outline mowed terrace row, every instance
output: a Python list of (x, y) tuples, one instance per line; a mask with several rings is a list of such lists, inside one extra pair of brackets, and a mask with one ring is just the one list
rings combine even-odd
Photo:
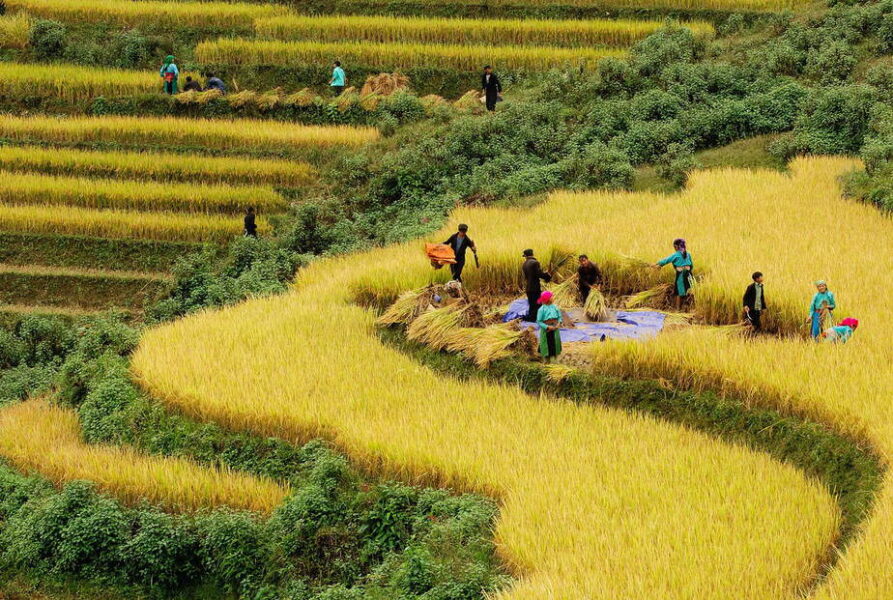
[(379, 134), (372, 128), (319, 127), (245, 120), (201, 120), (162, 118), (88, 117), (64, 118), (36, 117), (7, 117), (0, 122), (0, 139), (11, 145), (0, 147), (0, 234), (7, 249), (0, 253), (0, 305), (30, 305), (94, 310), (110, 306), (137, 309), (156, 298), (170, 282), (161, 272), (169, 270), (175, 259), (208, 244), (221, 245), (242, 233), (242, 214), (249, 205), (258, 209), (257, 225), (261, 236), (272, 230), (266, 217), (286, 211), (290, 198), (299, 197), (301, 187), (314, 184), (318, 176), (315, 166), (298, 157), (374, 141)]

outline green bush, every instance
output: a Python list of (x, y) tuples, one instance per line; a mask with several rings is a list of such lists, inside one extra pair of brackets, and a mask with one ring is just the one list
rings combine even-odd
[(692, 148), (688, 144), (673, 143), (668, 146), (666, 151), (656, 162), (656, 170), (659, 176), (673, 184), (674, 186), (681, 187), (687, 182), (689, 173), (701, 166), (694, 157)]
[(67, 32), (65, 27), (62, 23), (52, 20), (38, 19), (34, 20), (30, 28), (29, 39), (29, 45), (36, 58), (40, 60), (54, 60), (62, 57), (66, 47)]

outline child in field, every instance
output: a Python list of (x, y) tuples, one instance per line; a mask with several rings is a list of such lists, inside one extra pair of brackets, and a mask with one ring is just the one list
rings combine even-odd
[(807, 319), (807, 323), (811, 323), (811, 335), (814, 339), (818, 340), (823, 332), (823, 321), (829, 322), (836, 307), (836, 300), (834, 294), (828, 288), (827, 284), (823, 279), (815, 282), (817, 292), (814, 296), (810, 305), (810, 315)]
[(838, 326), (832, 327), (825, 330), (821, 335), (823, 341), (831, 343), (839, 343), (843, 344), (849, 341), (859, 324), (859, 320), (852, 318), (846, 318), (840, 322)]
[(544, 291), (539, 298), (540, 307), (538, 310), (536, 320), (540, 330), (539, 350), (547, 364), (554, 358), (560, 355), (562, 350), (559, 330), (562, 318), (560, 309), (553, 304), (553, 293), (549, 291)]

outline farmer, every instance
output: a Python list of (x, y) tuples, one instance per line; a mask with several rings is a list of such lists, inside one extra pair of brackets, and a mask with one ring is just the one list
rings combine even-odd
[(340, 61), (334, 61), (333, 68), (332, 77), (329, 84), (335, 97), (339, 96), (344, 90), (346, 83), (346, 75), (341, 65)]
[(597, 265), (590, 260), (586, 254), (579, 255), (578, 280), (578, 284), (582, 305), (585, 305), (591, 289), (601, 285), (603, 281), (601, 272)]
[(525, 320), (529, 322), (536, 322), (538, 311), (540, 307), (540, 299), (542, 292), (540, 280), (547, 281), (551, 281), (551, 275), (543, 271), (539, 262), (535, 257), (532, 249), (525, 249), (522, 254), (524, 261), (522, 267), (522, 271), (526, 282), (525, 289), (528, 301), (529, 310)]
[(843, 344), (849, 341), (859, 324), (859, 320), (852, 318), (846, 318), (840, 322), (838, 326), (832, 327), (825, 330), (822, 334), (822, 339), (827, 342), (834, 343), (839, 343)]
[(680, 310), (683, 298), (687, 298), (689, 295), (692, 281), (692, 275), (693, 263), (690, 255), (687, 251), (685, 239), (677, 238), (673, 243), (675, 252), (669, 256), (659, 261), (655, 264), (655, 268), (659, 268), (671, 263), (676, 271), (675, 281), (673, 289), (675, 297), (676, 310)]
[(822, 332), (823, 319), (829, 319), (833, 317), (833, 312), (836, 308), (836, 302), (834, 294), (828, 288), (826, 281), (822, 280), (817, 280), (815, 284), (817, 291), (813, 298), (809, 308), (810, 314), (807, 319), (807, 323), (811, 323), (811, 335), (814, 339), (818, 340)]
[(500, 82), (490, 65), (485, 65), (481, 80), (482, 91), (485, 97), (486, 107), (488, 111), (495, 111), (495, 107), (502, 91)]
[(743, 299), (743, 310), (745, 315), (745, 319), (751, 323), (753, 333), (757, 334), (761, 332), (762, 328), (761, 321), (761, 315), (767, 308), (766, 299), (763, 284), (763, 274), (758, 271), (752, 274), (752, 282), (746, 289)]
[(453, 280), (462, 282), (461, 276), (465, 265), (466, 251), (470, 248), (474, 254), (476, 263), (477, 263), (477, 253), (475, 244), (467, 235), (468, 225), (459, 223), (457, 232), (451, 235), (443, 244), (450, 246), (454, 251), (456, 263), (450, 265), (451, 272)]
[(197, 92), (202, 92), (202, 87), (199, 82), (194, 80), (191, 76), (186, 76), (186, 82), (184, 86), (184, 92), (194, 91)]
[(208, 73), (208, 77), (206, 85), (206, 91), (213, 90), (217, 90), (224, 94), (226, 93), (226, 87), (224, 83), (220, 78), (216, 77), (214, 73)]
[(559, 330), (562, 318), (560, 309), (553, 304), (553, 293), (545, 290), (538, 299), (540, 306), (537, 313), (536, 321), (540, 331), (539, 349), (542, 356), (547, 363), (560, 354), (562, 350)]
[(159, 73), (164, 82), (164, 92), (170, 95), (175, 95), (178, 91), (177, 85), (179, 74), (179, 70), (175, 62), (175, 57), (172, 55), (168, 55), (165, 59), (164, 63), (161, 68)]
[(249, 207), (244, 218), (244, 236), (257, 238), (257, 227), (255, 222), (256, 212), (254, 207)]

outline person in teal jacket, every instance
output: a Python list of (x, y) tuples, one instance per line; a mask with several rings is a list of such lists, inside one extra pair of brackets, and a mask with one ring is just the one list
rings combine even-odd
[(692, 280), (693, 262), (690, 253), (687, 252), (686, 241), (681, 238), (677, 238), (673, 243), (675, 252), (669, 256), (659, 261), (655, 265), (656, 269), (662, 267), (668, 264), (672, 264), (676, 273), (673, 291), (676, 298), (676, 307), (678, 311), (681, 307), (682, 299), (689, 296)]
[(159, 73), (164, 82), (164, 92), (172, 96), (178, 92), (178, 86), (179, 70), (175, 62), (175, 57), (172, 55), (168, 55), (165, 59), (164, 63), (161, 68)]
[(559, 329), (562, 319), (560, 309), (553, 304), (553, 293), (545, 290), (539, 298), (540, 307), (536, 315), (537, 324), (540, 330), (539, 351), (547, 363), (561, 354), (562, 349)]
[(806, 321), (811, 324), (811, 336), (818, 340), (823, 330), (823, 321), (830, 320), (833, 316), (833, 312), (836, 308), (836, 300), (834, 294), (828, 288), (827, 283), (823, 280), (814, 282), (818, 292), (814, 295), (809, 308), (810, 314)]
[(849, 341), (859, 324), (859, 320), (852, 318), (846, 318), (836, 326), (826, 329), (821, 336), (825, 342), (834, 343), (839, 343), (844, 344)]

